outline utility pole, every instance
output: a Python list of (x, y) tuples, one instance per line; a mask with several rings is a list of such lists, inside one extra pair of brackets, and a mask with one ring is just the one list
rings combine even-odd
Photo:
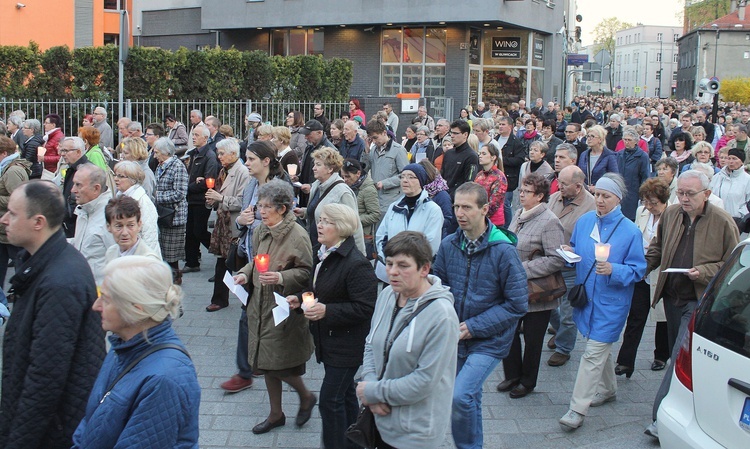
[(645, 60), (645, 64), (644, 83), (644, 87), (643, 91), (644, 95), (643, 94), (644, 99), (647, 96), (646, 93), (648, 82), (648, 51), (644, 51)]
[(129, 45), (129, 38), (130, 34), (129, 29), (129, 20), (127, 9), (127, 0), (120, 0), (120, 8), (119, 12), (120, 18), (119, 41), (118, 74), (119, 79), (118, 84), (118, 119), (123, 117), (124, 113), (124, 66), (128, 57)]

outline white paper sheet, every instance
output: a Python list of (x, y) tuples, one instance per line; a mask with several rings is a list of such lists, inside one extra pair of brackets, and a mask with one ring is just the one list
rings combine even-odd
[(690, 270), (690, 268), (668, 268), (662, 271), (665, 273), (688, 273)]
[(286, 298), (279, 294), (274, 291), (274, 299), (277, 305), (272, 311), (274, 319), (275, 326), (277, 326), (289, 317), (290, 312), (289, 305), (286, 300)]
[(564, 250), (561, 248), (559, 248), (555, 251), (567, 262), (573, 264), (573, 263), (577, 263), (581, 261), (581, 256), (574, 253), (574, 252)]
[(233, 277), (231, 272), (227, 271), (223, 277), (223, 281), (230, 291), (236, 295), (239, 298), (243, 305), (247, 305), (248, 294), (244, 287), (240, 285), (235, 285)]

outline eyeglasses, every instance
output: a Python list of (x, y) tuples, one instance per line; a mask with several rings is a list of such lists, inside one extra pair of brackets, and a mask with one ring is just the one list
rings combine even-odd
[(565, 130), (564, 133), (569, 134), (573, 134), (578, 132), (579, 131), (571, 130), (573, 131)]
[(66, 149), (60, 149), (59, 152), (59, 154), (63, 155), (71, 152), (78, 151), (79, 151), (78, 149), (74, 149), (70, 150)]
[(114, 175), (115, 178), (122, 179), (131, 179), (126, 175), (125, 175), (117, 173), (117, 174)]
[(678, 197), (687, 197), (692, 198), (701, 193), (707, 190), (708, 189), (702, 189), (702, 190), (695, 192), (687, 192), (678, 190), (675, 192)]
[(155, 136), (155, 134), (153, 133), (146, 133), (145, 136)]
[(410, 181), (419, 179), (415, 176), (413, 175), (406, 175), (402, 174), (398, 176), (400, 180), (405, 180)]
[(334, 222), (329, 220), (326, 218), (320, 218), (317, 222), (318, 226), (319, 225), (325, 226), (334, 225)]
[(534, 195), (537, 193), (532, 190), (526, 189), (520, 189), (519, 192), (519, 194), (530, 195)]
[(462, 132), (452, 131), (450, 131), (450, 134), (453, 135), (458, 135), (463, 134)]
[(594, 135), (587, 135), (586, 137), (589, 139), (594, 138), (598, 138), (598, 136)]
[(662, 203), (661, 202), (657, 200), (647, 200), (642, 198), (641, 200), (644, 205), (653, 207), (657, 206)]

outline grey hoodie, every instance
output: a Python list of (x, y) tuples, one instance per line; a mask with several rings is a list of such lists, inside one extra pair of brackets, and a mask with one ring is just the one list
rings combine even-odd
[(450, 426), (453, 391), (456, 371), (459, 324), (453, 305), (454, 297), (436, 276), (429, 275), (428, 280), (432, 285), (422, 297), (408, 300), (406, 304), (398, 313), (393, 323), (393, 332), (425, 299), (438, 298), (429, 305), (403, 330), (392, 346), (388, 363), (382, 380), (376, 380), (382, 368), (384, 352), (397, 296), (390, 286), (382, 291), (377, 301), (371, 324), (371, 330), (366, 340), (362, 373), (363, 381), (367, 382), (364, 394), (368, 403), (387, 403), (391, 408), (391, 413), (386, 416), (375, 416), (378, 429), (384, 441), (392, 446), (414, 449), (432, 449), (442, 445), (446, 431)]

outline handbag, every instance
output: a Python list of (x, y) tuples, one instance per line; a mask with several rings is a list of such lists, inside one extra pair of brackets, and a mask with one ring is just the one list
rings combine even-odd
[(175, 214), (175, 209), (160, 205), (161, 204), (155, 204), (157, 212), (158, 217), (157, 222), (158, 225), (164, 227), (172, 227)]
[(247, 227), (245, 227), (238, 237), (232, 238), (227, 253), (227, 257), (225, 262), (227, 269), (233, 272), (242, 269), (248, 263), (248, 259), (247, 255), (240, 255), (239, 247), (241, 242), (244, 240), (247, 233)]
[[(554, 273), (540, 278), (528, 279), (528, 303), (530, 304), (551, 302), (561, 297), (568, 291), (564, 279), (560, 270)], [(527, 260), (531, 261), (535, 254), (543, 252), (537, 248), (531, 254)]]
[[(348, 439), (357, 444), (367, 449), (375, 449), (380, 440), (380, 436), (375, 421), (374, 415), (368, 406), (362, 406), (356, 421), (347, 429), (345, 434)], [(416, 308), (412, 313), (400, 326), (393, 335), (385, 351), (383, 365), (378, 380), (382, 380), (389, 357), (391, 348), (393, 343), (400, 334), (417, 315), (437, 298), (433, 298), (425, 301)]]
[[(568, 294), (568, 300), (571, 306), (575, 308), (583, 308), (587, 305), (589, 300), (588, 295), (585, 289), (585, 285), (596, 264), (594, 261), (582, 284), (575, 284), (570, 290)], [(604, 243), (606, 243), (611, 237), (619, 226), (623, 219), (622, 217)]]

